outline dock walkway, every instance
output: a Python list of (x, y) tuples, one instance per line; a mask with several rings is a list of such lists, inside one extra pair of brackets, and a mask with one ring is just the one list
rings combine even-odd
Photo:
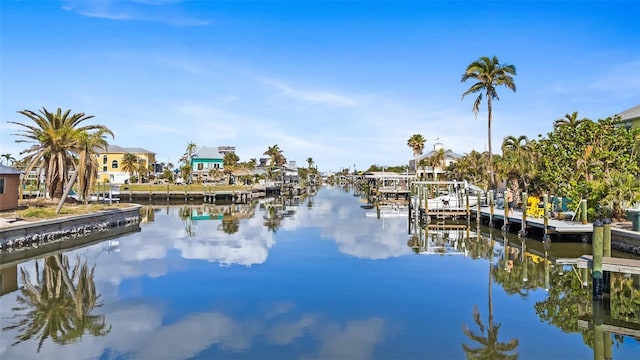
[[(591, 234), (593, 230), (593, 224), (589, 223), (583, 224), (579, 222), (567, 220), (560, 220), (549, 218), (547, 220), (547, 230), (549, 233), (566, 234)], [(546, 220), (530, 216), (526, 218), (526, 227), (532, 227), (544, 229)], [(509, 224), (519, 224), (522, 228), (522, 211), (517, 210), (513, 210), (512, 215), (507, 216), (506, 222)], [(505, 217), (503, 209), (494, 209), (493, 220), (497, 220), (501, 222), (505, 222)], [(482, 207), (480, 210), (480, 217), (489, 219), (490, 215), (490, 207)], [(477, 217), (477, 207), (470, 210), (473, 215)]]

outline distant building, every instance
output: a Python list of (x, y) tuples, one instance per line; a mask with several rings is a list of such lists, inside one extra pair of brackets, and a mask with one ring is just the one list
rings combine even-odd
[(20, 171), (11, 167), (0, 165), (0, 211), (16, 209), (18, 207), (20, 180)]
[[(444, 166), (440, 165), (434, 167), (429, 165), (424, 167), (419, 166), (421, 160), (425, 159), (428, 164), (430, 159), (445, 147), (442, 143), (438, 142), (433, 145), (433, 150), (419, 156), (418, 159), (418, 169), (416, 175), (418, 179), (430, 179), (439, 178), (440, 175), (445, 173), (445, 169), (463, 157), (463, 155), (456, 153), (451, 150), (444, 150)], [(409, 169), (412, 170), (414, 169), (415, 160), (411, 160), (409, 163)]]
[(212, 147), (202, 146), (191, 155), (192, 176), (199, 182), (216, 181), (218, 176), (214, 173), (218, 171), (221, 172), (224, 168), (224, 155), (227, 153), (235, 153), (235, 146), (226, 146)]
[(149, 169), (152, 164), (154, 171), (156, 168), (156, 162), (155, 153), (142, 148), (133, 147), (131, 148), (114, 145), (110, 145), (105, 149), (97, 149), (97, 157), (99, 165), (98, 178), (98, 182), (108, 182), (114, 184), (122, 184), (129, 180), (130, 174), (122, 170), (122, 161), (126, 153), (134, 154), (141, 161), (141, 165), (148, 169)]
[(640, 105), (637, 105), (618, 114), (621, 117), (620, 124), (628, 128), (640, 128)]

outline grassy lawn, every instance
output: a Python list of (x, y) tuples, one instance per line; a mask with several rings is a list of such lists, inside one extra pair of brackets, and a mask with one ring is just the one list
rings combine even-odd
[(117, 208), (126, 208), (131, 206), (131, 204), (122, 204), (116, 203), (112, 204), (94, 203), (86, 205), (82, 204), (77, 204), (65, 203), (61, 209), (60, 213), (56, 214), (57, 203), (50, 201), (44, 201), (40, 198), (35, 200), (29, 200), (21, 202), (21, 207), (16, 210), (0, 212), (0, 217), (10, 219), (20, 218), (28, 221), (32, 221), (52, 219), (73, 215), (79, 215), (97, 212)]

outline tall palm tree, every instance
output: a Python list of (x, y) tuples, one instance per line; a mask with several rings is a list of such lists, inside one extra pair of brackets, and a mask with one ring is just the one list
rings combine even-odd
[(140, 163), (138, 158), (135, 154), (131, 153), (125, 153), (122, 159), (120, 164), (120, 168), (125, 172), (129, 174), (130, 179), (139, 171), (139, 167)]
[(114, 136), (110, 130), (105, 128), (97, 130), (91, 133), (87, 132), (81, 132), (78, 136), (78, 140), (76, 148), (78, 156), (77, 177), (79, 193), (84, 203), (88, 204), (90, 194), (92, 191), (97, 180), (99, 164), (96, 155), (98, 150), (102, 149), (106, 150), (108, 144), (105, 138), (108, 135)]
[(499, 86), (504, 86), (515, 92), (516, 86), (512, 76), (516, 75), (516, 69), (514, 65), (500, 64), (497, 56), (490, 57), (482, 57), (468, 65), (465, 72), (462, 76), (462, 82), (472, 79), (477, 80), (468, 90), (463, 93), (462, 98), (473, 93), (478, 93), (473, 105), (473, 112), (477, 117), (483, 97), (483, 92), (487, 99), (488, 121), (488, 141), (489, 163), (489, 173), (490, 171), (489, 187), (493, 190), (495, 182), (493, 170), (492, 145), (491, 138), (492, 114), (492, 100), (500, 100), (496, 88)]
[(420, 134), (414, 134), (407, 140), (407, 145), (412, 149), (414, 157), (414, 170), (417, 177), (418, 169), (418, 156), (422, 154), (426, 141), (426, 139)]
[(71, 109), (64, 112), (59, 107), (56, 112), (49, 112), (44, 106), (38, 113), (28, 110), (17, 111), (33, 121), (36, 125), (11, 121), (9, 123), (15, 124), (24, 128), (14, 135), (22, 137), (15, 142), (33, 143), (31, 147), (21, 152), (21, 154), (27, 154), (25, 158), (27, 164), (24, 171), (28, 174), (37, 167), (43, 167), (45, 174), (45, 185), (50, 196), (54, 198), (60, 198), (69, 177), (69, 171), (75, 166), (72, 157), (77, 144), (78, 135), (84, 132), (101, 131), (109, 130), (104, 125), (87, 125), (81, 126), (81, 123), (94, 117), (83, 113), (71, 114)]
[(314, 162), (313, 158), (309, 157), (306, 160), (308, 164), (308, 168), (311, 169), (313, 167), (314, 163)]
[(562, 127), (563, 126), (567, 126), (574, 129), (576, 128), (587, 119), (583, 118), (584, 119), (578, 119), (578, 112), (574, 112), (571, 114), (567, 114), (562, 118), (555, 120), (553, 124), (554, 128)]

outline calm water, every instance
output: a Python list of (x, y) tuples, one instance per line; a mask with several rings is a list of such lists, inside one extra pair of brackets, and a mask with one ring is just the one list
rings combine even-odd
[[(315, 196), (291, 201), (266, 199), (252, 206), (179, 206), (145, 207), (142, 231), (59, 254), (2, 266), (4, 287), (9, 286), (6, 275), (13, 273), (18, 289), (1, 295), (0, 359), (113, 359), (463, 359), (467, 357), (499, 359), (515, 354), (521, 359), (591, 359), (601, 357), (603, 344), (610, 340), (613, 359), (640, 359), (639, 333), (603, 334), (608, 327), (585, 328), (592, 314), (591, 289), (582, 286), (581, 273), (567, 266), (552, 265), (554, 257), (577, 256), (590, 250), (587, 244), (553, 244), (546, 248), (536, 240), (505, 242), (500, 230), (476, 229), (420, 232), (409, 236), (407, 218), (389, 212), (378, 218), (373, 210), (363, 209), (360, 198), (338, 188), (322, 188)], [(613, 300), (603, 322), (640, 328), (640, 298), (637, 278), (612, 275)]]

